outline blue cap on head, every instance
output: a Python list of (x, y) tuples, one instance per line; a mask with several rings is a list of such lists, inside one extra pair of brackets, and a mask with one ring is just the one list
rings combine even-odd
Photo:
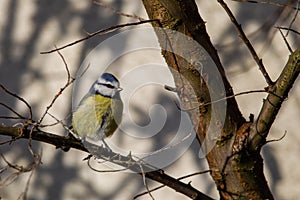
[(109, 73), (103, 73), (101, 76), (101, 78), (109, 82), (119, 82), (115, 76)]

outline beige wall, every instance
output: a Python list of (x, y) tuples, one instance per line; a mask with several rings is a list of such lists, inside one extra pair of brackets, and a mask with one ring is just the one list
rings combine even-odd
[[(51, 49), (55, 45), (60, 46), (74, 41), (84, 36), (86, 32), (91, 32), (117, 24), (129, 22), (135, 20), (114, 14), (109, 10), (93, 5), (88, 1), (80, 1), (74, 0), (64, 1), (2, 0), (0, 4), (0, 82), (14, 92), (26, 99), (32, 106), (36, 120), (42, 115), (46, 107), (57, 92), (64, 84), (66, 80), (66, 73), (62, 62), (57, 53), (43, 55), (39, 52)], [(42, 152), (42, 159), (43, 163), (35, 172), (30, 186), (28, 195), (29, 199), (129, 199), (145, 189), (142, 178), (138, 175), (130, 173), (110, 173), (102, 174), (91, 171), (82, 160), (87, 154), (74, 150), (65, 153), (49, 145), (33, 142), (35, 151)], [(278, 139), (287, 131), (285, 138), (281, 141), (268, 144), (263, 150), (267, 178), (276, 199), (296, 199), (300, 196), (299, 185), (300, 178), (299, 161), (299, 150), (300, 137), (298, 133), (300, 117), (300, 88), (298, 79), (288, 99), (284, 104), (270, 132), (269, 139)], [(224, 11), (215, 1), (199, 1), (200, 12), (207, 23), (207, 27), (212, 40), (219, 52), (235, 92), (264, 88), (266, 84), (258, 68), (245, 47), (238, 38)], [(261, 6), (237, 3), (229, 3), (236, 15), (263, 61), (273, 80), (277, 77), (287, 60), (289, 53), (279, 33), (275, 28), (271, 28), (269, 34), (259, 27), (266, 21), (272, 21), (268, 17), (274, 19), (272, 13), (278, 8), (270, 5)], [(167, 168), (166, 172), (176, 177), (207, 169), (207, 165), (204, 159), (198, 159), (199, 146), (194, 142), (181, 158)], [(73, 75), (91, 50), (113, 34), (103, 35), (61, 51), (64, 56)], [(117, 61), (118, 67), (109, 68), (119, 77), (133, 67), (149, 62), (164, 63), (158, 51), (147, 51), (145, 54)], [(0, 150), (10, 161), (22, 164), (30, 163), (30, 156), (27, 150), (25, 141), (19, 141), (9, 146), (1, 146)], [(259, 93), (237, 97), (240, 108), (246, 118), (252, 113), (257, 116), (266, 94)], [(72, 88), (68, 88), (49, 112), (60, 119), (67, 117), (71, 111), (71, 98)], [(140, 1), (133, 1), (106, 1), (113, 7), (124, 12), (148, 18)], [(21, 193), (25, 187), (28, 173), (18, 178), (15, 182), (0, 190), (0, 195), (5, 199), (16, 199)], [(201, 175), (190, 179), (185, 182), (192, 181), (192, 185), (213, 197), (217, 198), (218, 194), (209, 175)], [(182, 199), (187, 198), (167, 188), (152, 193), (156, 199)], [(0, 101), (7, 103), (22, 113), (27, 111), (23, 104), (1, 94)], [(136, 36), (131, 35), (119, 45), (124, 49), (134, 42), (143, 43), (148, 42)], [(109, 46), (105, 46), (98, 52), (100, 60), (114, 55), (113, 48)], [(145, 113), (143, 98), (137, 99), (134, 114)], [(299, 37), (290, 33), (289, 40), (294, 49), (300, 46)], [(162, 98), (160, 93), (151, 90), (153, 101), (164, 102), (167, 97)], [(51, 132), (63, 135), (65, 132), (61, 126), (48, 128)], [(283, 25), (287, 26), (292, 19), (293, 13), (286, 22), (282, 21), (283, 15), (273, 26)], [(151, 148), (158, 141), (152, 140), (147, 144), (147, 148)], [(46, 117), (45, 123), (53, 122), (52, 118)], [(8, 113), (0, 107), (0, 115)], [(294, 24), (296, 29), (300, 31), (299, 22)], [(141, 124), (147, 124), (147, 120), (140, 120)], [(157, 184), (149, 181), (150, 187)], [(147, 195), (140, 199), (150, 199)]]

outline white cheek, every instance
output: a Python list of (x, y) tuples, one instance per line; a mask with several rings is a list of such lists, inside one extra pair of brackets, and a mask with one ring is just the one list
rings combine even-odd
[(102, 89), (100, 93), (101, 94), (105, 95), (106, 96), (112, 96), (113, 90), (112, 90), (108, 88), (100, 88)]
[(94, 87), (94, 91), (99, 94), (101, 94), (106, 96), (110, 95), (108, 94), (110, 93), (109, 88), (105, 87), (101, 85), (95, 84)]
[(98, 92), (102, 91), (101, 90), (100, 86), (101, 88), (101, 86), (97, 84), (94, 85), (94, 90)]
[(99, 85), (95, 85), (94, 88), (96, 92), (105, 96), (112, 97), (115, 95), (115, 91), (112, 89)]

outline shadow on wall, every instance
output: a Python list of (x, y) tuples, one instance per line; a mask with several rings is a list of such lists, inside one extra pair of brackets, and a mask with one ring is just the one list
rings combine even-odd
[[(79, 11), (73, 9), (72, 1), (64, 1), (56, 0), (50, 1), (44, 0), (36, 1), (35, 8), (35, 12), (32, 18), (31, 32), (27, 39), (24, 43), (19, 44), (14, 41), (13, 35), (19, 31), (17, 25), (18, 9), (20, 9), (20, 1), (16, 0), (10, 0), (7, 4), (7, 14), (5, 22), (1, 29), (0, 46), (1, 50), (0, 71), (1, 69), (0, 77), (1, 83), (10, 90), (19, 95), (24, 88), (22, 81), (23, 75), (29, 71), (33, 75), (34, 81), (38, 81), (43, 82), (43, 78), (39, 71), (29, 68), (34, 57), (39, 56), (35, 54), (36, 46), (45, 30), (45, 26), (50, 20), (54, 20), (59, 23), (59, 28), (55, 34), (59, 36), (67, 34), (66, 27), (70, 26), (73, 20), (79, 18), (82, 22), (82, 29), (73, 31), (84, 33), (84, 31), (91, 32), (114, 25), (119, 23), (120, 17), (111, 13), (110, 15), (97, 6), (89, 3), (85, 9)], [(64, 153), (58, 149), (47, 166), (39, 167), (35, 174), (35, 181), (32, 183), (31, 190), (42, 189), (46, 192), (45, 199), (63, 199), (64, 186), (78, 178), (80, 170), (78, 166), (65, 166), (64, 161)], [(132, 192), (133, 195), (145, 189), (140, 178), (134, 180), (129, 173), (116, 187), (105, 194), (101, 194), (91, 183), (82, 181), (82, 184), (87, 188), (86, 192), (83, 196), (99, 199), (115, 199), (119, 192), (124, 190), (127, 185), (123, 183), (136, 181), (137, 185)], [(269, 19), (270, 13), (274, 12), (277, 8), (241, 4), (238, 9), (237, 18), (241, 24), (246, 26), (254, 21), (261, 21), (261, 19)], [(277, 183), (281, 180), (281, 176), (277, 161), (270, 146), (266, 146), (263, 151), (266, 163), (271, 172), (271, 189), (275, 193)], [(229, 48), (222, 48), (223, 60), (224, 66), (231, 66), (243, 59), (249, 58), (249, 53), (245, 51), (240, 51), (233, 42)], [(28, 163), (32, 159), (30, 154), (26, 151), (27, 147), (27, 142), (23, 141), (19, 141), (9, 146), (0, 146), (1, 153), (5, 154), (14, 151), (15, 153), (14, 158), (15, 162), (27, 158)], [(88, 52), (111, 35), (109, 34), (103, 36), (94, 38), (84, 42), (78, 57), (80, 62), (84, 59)], [(270, 30), (277, 24), (276, 17), (266, 25), (266, 29), (262, 29), (262, 34), (251, 36), (250, 39), (256, 42), (265, 42), (266, 38), (270, 38)], [(14, 99), (1, 94), (0, 101), (15, 109), (17, 103)], [(191, 147), (195, 160), (198, 160), (199, 145), (195, 140)], [(234, 27), (229, 26), (228, 30), (221, 35), (220, 38), (232, 37), (235, 33)], [(155, 144), (154, 148), (162, 147), (163, 136), (161, 135), (152, 142)], [(174, 119), (168, 118), (167, 125), (165, 131), (174, 131), (172, 124)], [(121, 9), (123, 5), (121, 1), (115, 1), (110, 5), (117, 9)], [(9, 116), (10, 114), (7, 109), (0, 107), (1, 116)], [(167, 106), (165, 96), (160, 96), (158, 102)], [(34, 149), (40, 149), (41, 145), (37, 142), (33, 142)], [(29, 199), (36, 199), (34, 191), (29, 194)], [(50, 177), (51, 181), (47, 182), (43, 179), (46, 176)], [(33, 110), (36, 110), (36, 105), (31, 105)], [(208, 190), (210, 192), (213, 187), (212, 183)], [(177, 115), (170, 112), (168, 116)], [(146, 124), (146, 121), (141, 121), (140, 124)], [(240, 42), (238, 46), (244, 46)], [(1, 120), (0, 123), (8, 121)], [(249, 66), (243, 69), (248, 70)], [(59, 37), (54, 40), (59, 41)], [(126, 45), (125, 39), (123, 44)], [(217, 42), (222, 45), (221, 41)], [(111, 49), (108, 45), (107, 49)]]
[[(74, 32), (84, 33), (84, 31), (93, 32), (100, 29), (109, 27), (119, 23), (120, 16), (108, 12), (96, 5), (89, 2), (85, 9), (79, 11), (74, 9), (71, 1), (63, 1), (57, 0), (49, 1), (45, 0), (37, 1), (32, 6), (35, 10), (31, 20), (30, 34), (27, 40), (22, 43), (17, 43), (14, 38), (14, 34), (19, 31), (17, 23), (21, 3), (17, 0), (12, 0), (7, 2), (7, 15), (3, 17), (5, 20), (1, 30), (2, 32), (0, 40), (1, 53), (0, 68), (1, 71), (0, 76), (1, 84), (16, 94), (20, 94), (24, 88), (22, 80), (25, 73), (30, 73), (33, 78), (32, 82), (37, 81), (43, 82), (43, 78), (39, 71), (31, 69), (31, 65), (33, 58), (39, 56), (35, 53), (38, 42), (45, 32), (45, 25), (53, 20), (59, 24), (59, 30), (51, 30), (51, 33), (47, 32), (46, 34), (54, 34), (59, 36), (52, 41), (54, 43), (60, 40), (60, 36), (67, 34), (67, 29), (73, 21), (79, 18), (82, 22), (82, 26), (80, 30), (74, 30)], [(68, 183), (72, 182), (78, 175), (79, 170), (78, 166), (70, 167), (66, 167), (63, 160), (65, 154), (57, 149), (52, 159), (47, 166), (39, 167), (35, 173), (35, 181), (30, 185), (32, 189), (29, 194), (29, 199), (36, 199), (34, 189), (38, 188), (46, 192), (45, 199), (63, 199), (64, 186)], [(14, 162), (18, 163), (20, 161), (26, 159), (28, 163), (32, 161), (31, 155), (27, 150), (27, 141), (17, 141), (10, 145), (0, 146), (1, 152), (4, 155), (13, 151), (14, 153)], [(80, 54), (78, 55), (80, 63), (84, 59), (88, 52), (111, 35), (107, 35), (91, 39), (83, 43)], [(6, 95), (1, 95), (0, 102), (10, 106), (12, 108), (16, 108), (17, 103), (15, 98), (12, 98)], [(85, 183), (88, 190), (87, 195), (97, 197), (101, 197), (100, 193), (89, 186), (89, 183)], [(1, 116), (9, 116), (12, 114), (6, 109), (0, 107)], [(123, 6), (121, 1), (116, 1), (111, 4), (114, 8), (119, 9)], [(112, 192), (110, 196), (103, 197), (103, 199), (111, 199), (121, 188), (117, 188)], [(38, 150), (42, 146), (37, 142), (32, 142), (33, 149)], [(1, 119), (0, 123), (15, 124), (16, 122)], [(50, 177), (51, 181), (46, 183), (44, 177)], [(33, 112), (36, 110), (36, 105), (31, 105)], [(14, 195), (18, 196), (19, 194), (3, 194), (9, 196)], [(34, 112), (33, 116), (38, 116)], [(29, 115), (25, 112), (24, 115)], [(122, 187), (126, 185), (119, 185)]]
[[(257, 54), (262, 57), (263, 57), (265, 53), (271, 51), (274, 55), (281, 57), (284, 55), (278, 55), (278, 53), (271, 44), (274, 40), (274, 35), (280, 32), (274, 27), (282, 26), (286, 27), (291, 23), (296, 12), (296, 10), (288, 10), (288, 8), (270, 5), (246, 3), (237, 2), (233, 2), (232, 5), (237, 6), (235, 14), (236, 19), (243, 29), (248, 38), (256, 50)], [(239, 66), (237, 73), (241, 73), (246, 72), (252, 68), (254, 61), (249, 63), (249, 57), (253, 60), (249, 51), (242, 40), (236, 38), (239, 38), (237, 31), (230, 21), (227, 15), (229, 24), (227, 29), (218, 36), (219, 41), (216, 41), (216, 47), (222, 57), (223, 67), (229, 68), (232, 66)], [(290, 33), (288, 40), (294, 48), (298, 47), (300, 44), (296, 34)], [(297, 0), (290, 0), (289, 3), (296, 5)], [(295, 21), (293, 27), (297, 27), (297, 23)], [(287, 50), (286, 46), (281, 47)], [(241, 65), (241, 60), (244, 61)], [(260, 26), (254, 26), (258, 24)], [(258, 44), (260, 48), (257, 48)], [(280, 40), (283, 41), (282, 37)]]
[(270, 172), (270, 188), (275, 197), (277, 195), (279, 195), (276, 192), (276, 187), (280, 181), (281, 181), (282, 177), (279, 167), (279, 164), (276, 158), (276, 155), (274, 155), (274, 149), (269, 145), (265, 145), (262, 150), (263, 157), (265, 162), (266, 166)]
[[(287, 27), (292, 22), (293, 18), (297, 11), (295, 10), (290, 10), (275, 6), (269, 5), (235, 2), (233, 4), (237, 5), (235, 16), (237, 20), (241, 25), (245, 33), (255, 49), (258, 55), (263, 58), (267, 52), (279, 59), (282, 58), (286, 60), (288, 58), (288, 54), (280, 55), (272, 43), (275, 43), (274, 39), (274, 35), (280, 32), (274, 27), (281, 26)], [(231, 22), (226, 31), (225, 31), (218, 37), (223, 40), (217, 41), (217, 48), (222, 58), (223, 66), (229, 69), (233, 66), (238, 66), (237, 70), (231, 72), (230, 76), (245, 73), (254, 67), (257, 67), (249, 51), (245, 45), (239, 37)], [(264, 159), (265, 167), (269, 170), (270, 174), (269, 180), (270, 188), (276, 198), (277, 194), (276, 192), (276, 187), (283, 178), (281, 174), (279, 159), (274, 153), (274, 149), (269, 145), (265, 145), (262, 151)], [(297, 48), (300, 46), (300, 42), (297, 38), (297, 34), (289, 33), (288, 41), (293, 48)], [(293, 27), (299, 27), (299, 23), (294, 22)], [(228, 43), (224, 43), (224, 38), (230, 38)], [(297, 2), (296, 0), (291, 0), (290, 3), (294, 3), (295, 6)], [(264, 60), (265, 67), (268, 67), (267, 61)], [(286, 45), (281, 47), (287, 50)], [(297, 95), (293, 95), (294, 98), (297, 98)], [(255, 26), (258, 22), (260, 26)], [(280, 38), (281, 42), (284, 40)], [(284, 1), (285, 4), (288, 1)], [(259, 46), (259, 48), (255, 47)]]

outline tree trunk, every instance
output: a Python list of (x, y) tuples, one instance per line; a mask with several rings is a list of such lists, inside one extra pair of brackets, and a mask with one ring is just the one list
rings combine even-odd
[[(151, 23), (153, 26), (177, 31), (191, 38), (202, 46), (204, 50), (199, 48), (195, 43), (188, 44), (189, 42), (182, 41), (177, 33), (160, 29), (155, 29), (160, 44), (162, 49), (162, 53), (169, 67), (173, 69), (173, 74), (179, 97), (183, 106), (189, 113), (195, 126), (197, 122), (196, 134), (208, 162), (209, 166), (212, 171), (211, 175), (215, 182), (219, 191), (221, 199), (274, 199), (267, 184), (263, 171), (263, 160), (260, 154), (260, 147), (250, 151), (247, 145), (247, 140), (254, 123), (246, 121), (242, 115), (234, 98), (229, 98), (225, 101), (214, 101), (223, 97), (233, 95), (232, 89), (227, 79), (218, 55), (207, 34), (205, 24), (198, 12), (197, 6), (193, 0), (142, 0), (150, 19), (156, 19), (159, 21)], [(226, 110), (224, 120), (221, 113), (224, 106)], [(224, 91), (220, 90), (220, 83), (224, 84)], [(211, 63), (217, 69), (213, 71)], [(196, 98), (196, 102), (192, 100)], [(199, 112), (194, 111), (199, 109)]]

